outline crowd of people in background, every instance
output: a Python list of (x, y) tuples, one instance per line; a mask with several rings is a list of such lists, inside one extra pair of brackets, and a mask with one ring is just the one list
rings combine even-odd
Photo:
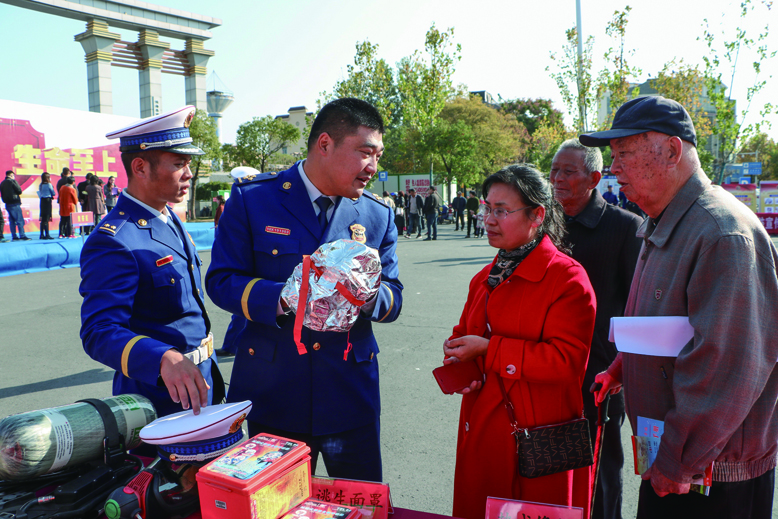
[[(423, 241), (433, 241), (437, 239), (437, 224), (455, 224), (455, 231), (467, 231), (465, 238), (480, 238), (484, 236), (485, 228), (485, 203), (483, 199), (477, 196), (475, 191), (470, 191), (467, 200), (463, 196), (463, 191), (457, 192), (457, 196), (449, 203), (445, 202), (438, 192), (436, 186), (431, 186), (424, 197), (412, 187), (407, 194), (403, 191), (393, 192), (384, 191), (380, 199), (394, 211), (398, 234), (410, 239), (414, 234), (416, 238), (421, 238), (426, 227), (427, 234)], [(465, 217), (467, 217), (467, 228), (465, 224)]]
[[(483, 238), (485, 231), (485, 201), (472, 190), (466, 193), (460, 190), (448, 204), (432, 185), (424, 195), (412, 188), (407, 192), (383, 192), (381, 199), (395, 214), (395, 222), (399, 236), (421, 238), (423, 233), (427, 231), (425, 241), (437, 240), (437, 224), (455, 224), (455, 231), (466, 231), (464, 238)], [(107, 182), (88, 172), (84, 180), (76, 184), (73, 172), (65, 166), (55, 188), (51, 182), (51, 174), (44, 172), (41, 176), (40, 188), (37, 193), (40, 200), (40, 240), (53, 240), (49, 232), (49, 223), (53, 220), (52, 201), (59, 200), (59, 238), (75, 238), (71, 215), (79, 210), (93, 212), (94, 225), (80, 227), (80, 235), (87, 236), (105, 215), (112, 210), (121, 191), (116, 185), (115, 177), (109, 177)], [(24, 231), (24, 220), (21, 207), (21, 189), (15, 179), (13, 172), (9, 171), (1, 185), (5, 185), (1, 195), (10, 219), (12, 239), (16, 241), (29, 240)], [(645, 218), (645, 213), (634, 203), (628, 200), (621, 191), (614, 193), (610, 184), (602, 195), (605, 201)], [(0, 243), (9, 241), (3, 235), (4, 216), (0, 212)]]
[[(80, 227), (82, 236), (86, 236), (114, 206), (121, 190), (116, 186), (115, 177), (109, 177), (107, 183), (92, 173), (87, 173), (84, 181), (76, 184), (73, 172), (68, 167), (64, 167), (55, 186), (51, 181), (51, 174), (44, 171), (41, 175), (37, 194), (39, 198), (39, 240), (55, 240), (50, 234), (49, 226), (53, 218), (53, 202), (57, 199), (59, 206), (59, 218), (58, 238), (75, 238), (71, 214), (79, 211), (79, 205), (82, 212), (92, 212), (94, 225)], [(22, 189), (15, 178), (15, 172), (8, 170), (5, 175), (5, 180), (0, 183), (0, 189), (9, 219), (12, 241), (29, 241), (24, 229), (25, 221), (21, 204)], [(4, 236), (4, 215), (0, 210), (0, 243), (9, 242)]]

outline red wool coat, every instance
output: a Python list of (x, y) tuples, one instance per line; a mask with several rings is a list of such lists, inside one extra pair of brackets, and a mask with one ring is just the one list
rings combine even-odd
[(454, 329), (451, 338), (485, 334), (487, 313), (492, 332), (486, 356), (478, 359), (487, 377), (481, 390), (463, 396), (459, 424), (454, 489), (453, 516), (469, 519), (484, 519), (487, 496), (583, 507), (588, 518), (590, 477), (588, 468), (532, 479), (516, 476), (516, 447), (496, 376), (501, 376), (515, 411), (519, 425), (530, 427), (555, 424), (581, 417), (583, 409), (581, 387), (587, 363), (594, 324), (596, 300), (586, 272), (576, 261), (558, 251), (548, 237), (544, 237), (540, 244), (526, 257), (513, 274), (493, 290), (486, 281), (493, 264), (487, 266), (471, 280), (468, 298), (459, 323)]
[(75, 188), (71, 185), (63, 185), (59, 193), (59, 208), (60, 216), (65, 217), (70, 216), (72, 212), (76, 212), (77, 195)]

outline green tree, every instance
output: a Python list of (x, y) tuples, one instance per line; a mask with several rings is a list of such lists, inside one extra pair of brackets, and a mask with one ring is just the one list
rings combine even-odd
[(778, 180), (778, 144), (766, 134), (761, 131), (746, 141), (740, 150), (736, 162), (762, 162), (762, 174), (760, 178), (763, 180)]
[[(764, 30), (755, 37), (749, 34), (743, 27), (749, 24), (752, 19), (760, 19), (769, 20), (772, 2), (767, 0), (755, 3), (750, 0), (743, 0), (740, 4), (740, 24), (732, 35), (722, 31), (718, 38), (706, 18), (702, 38), (707, 45), (709, 52), (704, 56), (706, 84), (711, 102), (716, 110), (716, 118), (711, 132), (718, 137), (719, 151), (715, 164), (718, 184), (723, 180), (725, 166), (734, 160), (742, 144), (761, 131), (762, 127), (771, 124), (765, 119), (775, 109), (771, 103), (765, 103), (758, 111), (761, 118), (756, 121), (746, 124), (755, 96), (767, 86), (767, 80), (760, 74), (763, 63), (776, 57), (776, 50), (770, 50), (768, 43), (768, 26), (765, 22)], [(736, 79), (741, 81), (745, 80), (749, 85), (746, 96), (745, 107), (738, 112), (732, 92)], [(742, 52), (745, 60), (751, 59), (750, 67), (738, 67)], [(725, 72), (729, 80), (728, 88), (722, 88)]]
[(550, 52), (550, 58), (556, 66), (556, 71), (551, 72), (551, 65), (547, 66), (546, 70), (557, 85), (568, 113), (573, 117), (573, 127), (583, 133), (596, 126), (597, 102), (597, 90), (592, 74), (592, 59), (594, 38), (590, 35), (584, 44), (581, 58), (578, 57), (577, 46), (578, 35), (577, 29), (574, 27), (565, 31), (566, 41), (561, 54)]
[(706, 149), (706, 144), (711, 136), (711, 129), (713, 117), (712, 107), (706, 104), (708, 88), (705, 75), (698, 67), (687, 64), (682, 60), (674, 59), (664, 65), (656, 78), (649, 81), (649, 86), (663, 96), (678, 102), (686, 109), (690, 116), (694, 125), (698, 140), (697, 148), (703, 170), (713, 179), (713, 167), (714, 155)]
[(530, 146), (522, 159), (522, 161), (534, 164), (539, 170), (548, 173), (550, 169), (553, 158), (560, 144), (570, 138), (578, 137), (578, 132), (567, 128), (561, 124), (555, 124), (549, 121), (543, 121), (532, 135)]
[(190, 165), (193, 175), (190, 184), (189, 211), (190, 219), (196, 219), (195, 202), (197, 195), (197, 182), (202, 168), (210, 168), (212, 161), (218, 161), (221, 157), (221, 149), (217, 134), (217, 129), (216, 124), (213, 119), (209, 117), (205, 111), (201, 110), (197, 110), (189, 128), (190, 134), (193, 140), (192, 143), (204, 151), (205, 155), (196, 155), (192, 156), (192, 161)]
[(607, 94), (608, 108), (606, 117), (600, 127), (609, 128), (618, 108), (628, 100), (639, 95), (639, 88), (630, 86), (642, 73), (641, 69), (629, 64), (628, 57), (634, 55), (634, 50), (626, 50), (626, 30), (631, 7), (627, 5), (623, 11), (614, 11), (613, 17), (606, 27), (606, 35), (615, 41), (615, 46), (611, 46), (604, 54), (604, 60), (607, 66), (600, 72), (597, 88), (597, 99), (604, 99)]
[(520, 98), (512, 100), (504, 100), (500, 99), (500, 109), (503, 113), (513, 115), (517, 121), (525, 127), (530, 136), (543, 124), (558, 125), (563, 125), (563, 113), (554, 107), (552, 100), (540, 98), (535, 99), (527, 98)]
[(365, 41), (356, 43), (356, 52), (353, 65), (347, 65), (347, 78), (337, 82), (331, 94), (322, 91), (324, 102), (319, 101), (319, 107), (332, 100), (345, 97), (355, 97), (371, 103), (379, 111), (387, 128), (395, 128), (401, 121), (399, 93), (395, 82), (393, 69), (382, 59), (377, 58), (378, 45)]
[(447, 102), (457, 94), (452, 79), (456, 64), (461, 58), (461, 45), (453, 43), (453, 28), (443, 31), (438, 30), (434, 23), (425, 35), (425, 54), (417, 50), (410, 56), (403, 58), (398, 64), (398, 88), (402, 105), (402, 123), (417, 133), (422, 145), (421, 149), (429, 149), (427, 142), (435, 125), (438, 114), (442, 111)]
[(216, 181), (212, 182), (204, 183), (199, 186), (197, 194), (197, 201), (211, 201), (213, 197), (213, 193), (222, 190), (230, 190), (231, 186), (231, 182), (219, 182)]
[(527, 132), (524, 144), (525, 150), (523, 156), (518, 157), (520, 161), (534, 164), (544, 171), (548, 171), (552, 160), (558, 146), (567, 138), (575, 136), (574, 132), (566, 130), (564, 123), (563, 113), (554, 107), (552, 101), (545, 99), (517, 99), (512, 101), (505, 101), (501, 103), (501, 112), (513, 115), (519, 123), (523, 124)]
[(507, 164), (515, 162), (525, 152), (529, 136), (525, 128), (511, 115), (505, 114), (483, 103), (477, 95), (467, 98), (457, 98), (446, 104), (440, 113), (436, 124), (430, 133), (428, 144), (430, 153), (438, 158), (443, 165), (445, 173), (438, 173), (438, 178), (450, 182), (456, 181), (460, 185), (470, 185), (481, 181), (486, 174), (492, 173)]
[(386, 170), (391, 174), (411, 174), (424, 168), (423, 163), (425, 156), (425, 151), (421, 149), (421, 140), (418, 132), (404, 124), (396, 128), (388, 130), (383, 139), (385, 150), (384, 154), (381, 158), (379, 169)]
[(236, 144), (238, 156), (242, 163), (255, 168), (263, 172), (268, 164), (271, 156), (278, 151), (296, 141), (300, 138), (300, 131), (295, 127), (281, 120), (268, 115), (264, 117), (254, 117), (252, 121), (240, 125), (237, 132)]
[[(595, 78), (592, 71), (594, 42), (593, 36), (589, 36), (583, 45), (582, 54), (579, 59), (577, 47), (578, 35), (576, 27), (566, 30), (566, 42), (560, 53), (551, 53), (550, 57), (555, 62), (555, 70), (551, 72), (551, 66), (545, 68), (556, 83), (561, 95), (566, 109), (573, 119), (573, 127), (581, 133), (604, 127), (609, 124), (618, 107), (626, 101), (630, 94), (630, 81), (640, 75), (641, 70), (629, 64), (628, 58), (634, 52), (626, 50), (626, 31), (631, 7), (627, 5), (623, 11), (615, 11), (606, 28), (606, 34), (616, 42), (604, 54), (605, 66)], [(608, 98), (608, 110), (604, 121), (598, 125), (598, 114), (600, 101)]]
[(437, 168), (437, 179), (446, 183), (454, 181), (459, 185), (467, 185), (475, 183), (481, 178), (484, 167), (478, 152), (477, 140), (472, 127), (462, 120), (454, 121), (443, 119), (437, 123), (429, 138), (429, 144), (433, 149), (433, 157), (439, 159), (444, 169), (443, 173)]
[(236, 145), (230, 143), (226, 143), (221, 146), (222, 160), (223, 171), (228, 172), (237, 167), (244, 165), (243, 161)]

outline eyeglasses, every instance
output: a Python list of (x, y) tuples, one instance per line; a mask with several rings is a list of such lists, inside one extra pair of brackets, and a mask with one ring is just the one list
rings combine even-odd
[(497, 220), (502, 220), (506, 219), (509, 214), (527, 209), (533, 208), (530, 206), (526, 206), (512, 211), (508, 211), (502, 208), (497, 208), (493, 210), (489, 207), (485, 206), (484, 220), (491, 215)]

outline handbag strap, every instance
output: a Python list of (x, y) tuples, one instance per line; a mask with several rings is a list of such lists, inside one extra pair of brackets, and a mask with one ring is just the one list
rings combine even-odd
[(497, 375), (497, 380), (502, 394), (504, 405), (508, 414), (510, 424), (513, 430), (513, 434), (515, 435), (518, 443), (518, 436), (522, 431), (528, 438), (529, 436), (527, 430), (519, 426), (515, 414), (514, 406), (509, 399), (501, 376)]
[[(501, 376), (498, 373), (496, 376), (498, 384), (502, 394), (504, 405), (508, 414), (510, 424), (513, 430), (513, 434), (516, 439), (518, 449), (519, 434), (523, 431), (525, 435), (529, 436), (527, 431), (519, 426), (515, 414), (514, 406), (509, 399)], [(489, 295), (487, 292), (486, 297), (485, 311), (486, 315), (486, 330), (484, 335), (487, 339), (491, 337), (491, 327), (489, 323), (488, 312), (488, 303)]]

